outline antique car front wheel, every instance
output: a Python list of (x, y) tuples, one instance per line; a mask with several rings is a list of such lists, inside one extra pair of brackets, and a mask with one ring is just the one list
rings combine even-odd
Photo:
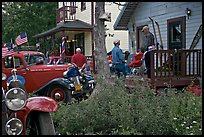
[(60, 103), (62, 102), (63, 103), (70, 103), (71, 101), (72, 95), (71, 97), (71, 92), (66, 88), (61, 85), (54, 84), (56, 85), (52, 85), (48, 90), (48, 96)]
[(27, 119), (26, 131), (26, 135), (56, 135), (54, 126), (52, 118), (49, 112), (44, 112), (34, 111), (36, 112), (32, 112)]

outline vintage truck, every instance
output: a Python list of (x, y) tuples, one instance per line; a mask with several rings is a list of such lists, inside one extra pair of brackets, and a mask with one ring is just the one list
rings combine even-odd
[(72, 97), (71, 96), (71, 92), (68, 88), (67, 83), (65, 83), (63, 73), (71, 64), (49, 65), (45, 63), (42, 63), (45, 61), (45, 57), (43, 53), (34, 51), (18, 51), (14, 52), (8, 51), (8, 48), (2, 48), (2, 73), (6, 75), (7, 79), (4, 81), (2, 81), (2, 86), (5, 90), (6, 88), (6, 83), (10, 80), (12, 80), (11, 71), (13, 68), (17, 69), (17, 78), (21, 80), (25, 87), (27, 92), (30, 93), (36, 92), (39, 95), (47, 96), (52, 98), (56, 100), (55, 95), (59, 96), (58, 97), (57, 99), (58, 101), (59, 102), (70, 102)]

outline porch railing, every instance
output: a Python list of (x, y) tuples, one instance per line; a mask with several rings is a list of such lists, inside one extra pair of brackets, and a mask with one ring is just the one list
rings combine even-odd
[[(176, 80), (184, 78), (190, 79), (188, 78), (193, 77), (200, 77), (201, 75), (201, 49), (195, 49), (193, 50), (156, 50), (151, 52), (151, 83), (154, 84), (158, 84), (160, 81), (160, 85), (164, 84), (164, 81), (170, 81), (175, 83), (174, 85), (178, 84), (179, 86), (179, 83), (176, 83)], [(161, 82), (163, 79), (163, 83)], [(182, 85), (181, 82), (180, 85)]]
[(78, 7), (74, 6), (64, 6), (56, 10), (56, 22), (57, 24), (61, 22), (72, 21), (76, 19), (76, 8)]

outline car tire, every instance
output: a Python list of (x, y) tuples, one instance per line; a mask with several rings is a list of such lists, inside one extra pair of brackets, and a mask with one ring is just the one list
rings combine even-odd
[(31, 135), (56, 135), (56, 134), (52, 118), (49, 112), (41, 112), (37, 111), (33, 113), (30, 114), (32, 115), (29, 115), (29, 119), (27, 119), (26, 134)]
[[(70, 91), (65, 87), (62, 86), (62, 85), (54, 84), (56, 85), (52, 85), (48, 90), (48, 96), (60, 103), (70, 103), (71, 101), (72, 96), (71, 95), (71, 91)], [(55, 99), (55, 94), (58, 93), (60, 94), (60, 98), (59, 99)]]

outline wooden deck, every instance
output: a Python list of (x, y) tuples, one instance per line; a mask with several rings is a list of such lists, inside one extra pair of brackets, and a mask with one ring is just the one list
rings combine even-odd
[(195, 49), (193, 50), (160, 50), (156, 51), (156, 50), (151, 52), (151, 83), (152, 87), (156, 89), (160, 87), (173, 86), (173, 87), (180, 86), (185, 86), (189, 85), (192, 81), (193, 80), (201, 76), (201, 50), (199, 49)]

